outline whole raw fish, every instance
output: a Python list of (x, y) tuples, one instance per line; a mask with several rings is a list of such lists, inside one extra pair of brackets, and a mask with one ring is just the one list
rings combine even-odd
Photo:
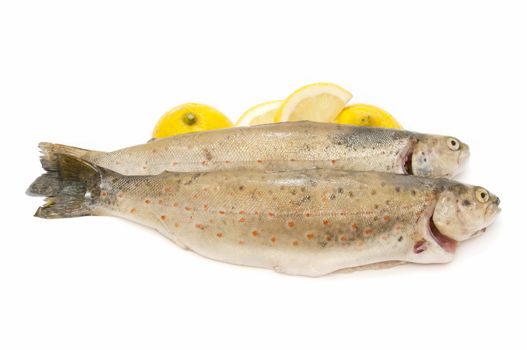
[(458, 241), (467, 239), (489, 225), (499, 213), (499, 199), (485, 189), (445, 179), (436, 179), (376, 172), (358, 172), (329, 169), (315, 169), (274, 172), (263, 172), (259, 170), (227, 170), (211, 172), (165, 173), (151, 176), (124, 176), (73, 157), (59, 155), (54, 163), (46, 164), (48, 173), (38, 178), (32, 188), (43, 188), (52, 193), (46, 204), (37, 211), (36, 216), (44, 218), (73, 217), (87, 215), (106, 215), (122, 217), (153, 228), (179, 245), (206, 257), (235, 264), (269, 268), (282, 273), (310, 276), (318, 276), (344, 269), (404, 262), (421, 263), (443, 263), (451, 261)]
[(43, 154), (43, 161), (53, 161), (57, 153), (72, 155), (125, 175), (155, 175), (164, 171), (189, 172), (235, 169), (284, 170), (319, 168), (364, 171), (378, 171), (432, 177), (452, 177), (459, 173), (469, 154), (469, 147), (454, 137), (421, 134), (403, 130), (360, 127), (345, 125), (308, 122), (291, 122), (247, 127), (232, 128), (180, 135), (107, 153), (86, 150), (56, 144), (40, 143)]

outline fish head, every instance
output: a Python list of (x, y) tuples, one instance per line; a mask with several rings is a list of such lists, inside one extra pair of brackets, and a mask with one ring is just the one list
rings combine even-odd
[(418, 176), (433, 177), (443, 177), (452, 178), (461, 172), (469, 157), (469, 146), (456, 138), (447, 136), (427, 135), (420, 135), (411, 151), (411, 155), (407, 156), (407, 160), (405, 164), (406, 173)]
[(457, 241), (462, 241), (481, 233), (495, 220), (501, 210), (499, 206), (500, 201), (498, 197), (482, 187), (458, 184), (440, 193), (433, 215), (431, 222), (436, 234), (443, 237)]

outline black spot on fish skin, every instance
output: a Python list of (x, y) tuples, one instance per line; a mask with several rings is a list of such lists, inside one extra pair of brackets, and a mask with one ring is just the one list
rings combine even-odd
[(400, 236), (398, 239), (399, 243), (400, 242), (403, 240), (403, 236)]
[(206, 147), (203, 151), (205, 155), (205, 157), (208, 161), (212, 160), (213, 157), (210, 151), (209, 151)]
[(239, 190), (242, 191), (244, 190), (244, 186), (242, 185), (243, 186), (239, 186)]
[(341, 188), (339, 187), (337, 191), (339, 194), (343, 193), (343, 188)]
[(311, 196), (307, 195), (309, 196), (305, 196), (300, 199), (296, 201), (290, 201), (290, 204), (297, 205), (295, 206), (300, 206), (304, 203), (309, 202), (311, 200)]
[(334, 200), (336, 197), (337, 196), (333, 193), (332, 192), (329, 196), (330, 201), (331, 200)]
[(462, 205), (464, 206), (468, 206), (472, 203), (468, 200), (466, 199), (462, 201)]
[(400, 192), (400, 187), (396, 186), (398, 187), (395, 187), (395, 191), (398, 192)]

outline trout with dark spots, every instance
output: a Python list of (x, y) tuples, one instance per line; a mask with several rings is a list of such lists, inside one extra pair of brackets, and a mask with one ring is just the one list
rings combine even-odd
[(453, 137), (430, 135), (401, 130), (350, 126), (350, 125), (319, 123), (305, 121), (223, 129), (201, 132), (183, 134), (111, 152), (97, 152), (56, 144), (40, 143), (43, 154), (43, 161), (53, 161), (58, 153), (75, 156), (111, 170), (127, 175), (155, 175), (167, 170), (180, 172), (209, 171), (231, 169), (290, 170), (299, 169), (322, 168), (363, 171), (376, 171), (432, 177), (452, 177), (459, 173), (469, 155), (468, 146)]
[(382, 267), (406, 262), (426, 264), (452, 261), (458, 243), (480, 232), (493, 222), (499, 212), (499, 199), (481, 187), (465, 185), (448, 179), (436, 179), (376, 172), (358, 172), (329, 169), (265, 172), (254, 170), (179, 173), (171, 172), (147, 176), (125, 176), (71, 156), (59, 155), (53, 163), (45, 163), (47, 173), (38, 178), (30, 188), (32, 194), (48, 196), (46, 204), (38, 209), (36, 216), (43, 218), (57, 218), (96, 215), (118, 216), (153, 228), (180, 246), (212, 259), (235, 264), (266, 268), (292, 275), (319, 276), (342, 270)]

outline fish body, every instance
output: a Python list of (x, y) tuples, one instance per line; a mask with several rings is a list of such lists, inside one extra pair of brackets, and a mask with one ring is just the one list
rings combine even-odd
[(469, 155), (469, 147), (453, 137), (421, 134), (403, 130), (362, 127), (346, 125), (309, 122), (290, 122), (283, 123), (225, 129), (179, 135), (111, 152), (97, 152), (56, 144), (40, 143), (43, 154), (43, 161), (53, 161), (58, 153), (71, 155), (125, 175), (156, 175), (164, 171), (185, 172), (199, 172), (231, 169), (278, 170), (288, 170), (322, 168), (361, 171), (376, 171), (432, 177), (452, 177), (460, 171)]
[[(68, 156), (59, 156), (56, 164), (31, 187), (53, 189), (47, 204), (37, 211), (36, 216), (45, 218), (102, 215), (118, 216), (153, 228), (180, 246), (212, 259), (235, 264), (267, 268), (287, 274), (310, 276), (319, 276), (341, 270), (391, 262), (440, 263), (448, 262), (453, 258), (457, 240), (465, 239), (492, 222), (499, 211), (497, 197), (487, 192), (486, 202), (478, 203), (475, 193), (481, 189), (445, 179), (435, 179), (375, 172), (357, 172), (332, 169), (310, 169), (272, 172), (257, 170), (226, 170), (211, 172), (169, 172), (148, 176), (125, 176)], [(55, 183), (46, 187), (41, 183)]]

